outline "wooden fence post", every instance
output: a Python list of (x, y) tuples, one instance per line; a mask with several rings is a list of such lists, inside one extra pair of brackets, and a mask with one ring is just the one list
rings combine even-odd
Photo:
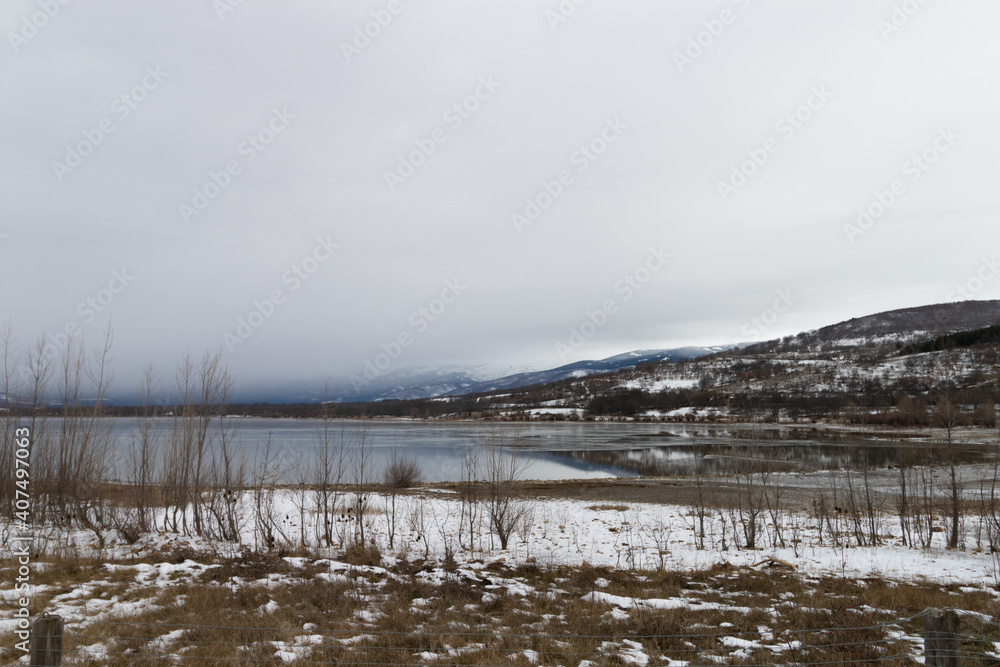
[(46, 614), (36, 619), (31, 627), (29, 663), (30, 667), (58, 667), (62, 664), (63, 630), (64, 625), (62, 617)]
[(960, 620), (958, 614), (953, 611), (940, 609), (929, 609), (924, 618), (924, 654), (926, 667), (958, 667), (960, 650)]

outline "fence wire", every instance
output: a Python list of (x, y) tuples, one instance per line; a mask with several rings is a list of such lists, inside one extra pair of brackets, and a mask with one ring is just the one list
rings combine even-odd
[[(555, 665), (595, 667), (607, 665), (701, 665), (736, 664), (751, 667), (785, 664), (820, 667), (830, 665), (905, 665), (923, 662), (923, 640), (918, 629), (908, 635), (903, 626), (916, 623), (933, 610), (927, 610), (908, 617), (861, 626), (763, 631), (716, 630), (644, 635), (481, 632), (435, 632), (240, 626), (156, 623), (118, 620), (97, 621), (78, 633), (74, 623), (67, 624), (63, 652), (65, 665), (232, 665), (285, 664), (396, 667), (466, 665), (481, 667), (515, 667), (519, 665)], [(955, 655), (961, 665), (1000, 665), (1000, 624), (981, 614), (951, 609), (982, 628), (979, 632), (961, 632), (959, 652)], [(236, 635), (234, 639), (205, 637), (214, 633)], [(455, 647), (446, 642), (466, 643)]]

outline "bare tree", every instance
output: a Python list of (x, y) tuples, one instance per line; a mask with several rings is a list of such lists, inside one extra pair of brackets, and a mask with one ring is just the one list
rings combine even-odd
[(927, 549), (931, 547), (935, 530), (935, 504), (936, 494), (933, 470), (929, 465), (919, 467), (919, 473), (914, 479), (915, 491), (914, 495), (917, 499), (917, 505), (914, 523), (915, 532), (922, 548)]
[(935, 410), (934, 419), (935, 424), (944, 429), (946, 434), (946, 442), (944, 454), (944, 461), (948, 470), (948, 488), (950, 516), (951, 523), (947, 547), (952, 548), (958, 548), (960, 535), (960, 524), (962, 511), (961, 504), (961, 483), (958, 470), (958, 459), (959, 455), (954, 439), (954, 432), (963, 422), (963, 416), (959, 407), (952, 398), (952, 392), (949, 387), (942, 391)]
[(425, 502), (414, 503), (410, 510), (409, 523), (409, 527), (411, 534), (415, 535), (415, 541), (423, 543), (424, 553), (424, 559), (429, 558), (430, 552), (430, 547), (428, 541), (426, 511)]
[[(476, 542), (480, 535), (482, 490), (478, 477), (479, 473), (479, 452), (474, 444), (464, 452), (462, 457), (460, 479), (458, 486), (460, 509), (458, 532), (458, 542), (460, 547), (474, 553), (476, 549)], [(466, 536), (468, 540), (467, 547), (465, 541)]]
[(847, 487), (847, 510), (858, 546), (877, 546), (881, 543), (880, 531), (885, 497), (875, 489), (871, 479), (869, 453), (863, 446), (852, 448), (861, 461), (861, 470), (856, 472), (850, 470), (846, 473)]
[(231, 376), (222, 363), (222, 350), (211, 353), (206, 353), (197, 369), (198, 403), (194, 406), (196, 419), (193, 445), (192, 492), (192, 504), (195, 533), (202, 536), (208, 533), (204, 508), (210, 490), (211, 472), (210, 466), (214, 453), (213, 449), (217, 439), (222, 433), (214, 431), (212, 423), (218, 419), (220, 429), (225, 429), (225, 408), (231, 399), (234, 384)]
[(130, 504), (119, 511), (115, 520), (115, 527), (131, 542), (136, 540), (141, 534), (153, 531), (153, 514), (156, 503), (156, 473), (155, 466), (159, 456), (160, 434), (157, 427), (157, 415), (153, 400), (158, 384), (155, 370), (151, 364), (143, 369), (137, 393), (140, 403), (140, 410), (125, 461), (125, 482), (127, 482)]
[(988, 544), (991, 554), (1000, 554), (1000, 497), (997, 496), (1000, 489), (1000, 428), (998, 428), (997, 441), (993, 454), (992, 473), (989, 482), (989, 497), (984, 511)]
[(308, 545), (307, 513), (312, 503), (310, 484), (314, 473), (312, 469), (313, 463), (303, 452), (295, 452), (290, 458), (289, 464), (291, 476), (292, 492), (292, 503), (298, 512), (299, 545), (304, 548)]
[(770, 464), (766, 460), (760, 447), (755, 442), (747, 446), (734, 447), (730, 470), (735, 483), (736, 501), (732, 521), (735, 542), (738, 534), (743, 537), (743, 546), (747, 549), (756, 549), (760, 544), (764, 515), (767, 505), (767, 487), (771, 470)]
[(517, 531), (523, 544), (527, 547), (531, 533), (535, 526), (536, 510), (535, 504), (529, 502), (521, 516), (517, 527)]
[(314, 478), (317, 521), (317, 542), (329, 546), (333, 545), (334, 530), (342, 488), (342, 484), (347, 470), (348, 458), (347, 438), (344, 425), (340, 427), (338, 439), (333, 432), (333, 412), (328, 401), (324, 401), (321, 420), (317, 436), (317, 453)]
[[(223, 442), (230, 448), (235, 426), (225, 421), (225, 409), (232, 395), (234, 380), (222, 363), (221, 351), (205, 354), (200, 363), (195, 363), (189, 354), (185, 355), (178, 365), (175, 380), (177, 399), (171, 430), (165, 453), (162, 483), (167, 506), (164, 517), (166, 529), (187, 533), (192, 530), (196, 535), (209, 535), (211, 531), (206, 510), (212, 500), (213, 461), (232, 461), (232, 453), (228, 452), (219, 459), (215, 451), (216, 444)], [(189, 515), (192, 523), (188, 524)]]
[[(46, 480), (52, 479), (53, 459), (51, 440), (47, 428), (47, 421), (42, 411), (48, 400), (49, 383), (51, 379), (52, 364), (47, 354), (46, 338), (40, 337), (24, 358), (23, 364), (18, 365), (22, 372), (23, 380), (17, 385), (20, 391), (15, 401), (22, 410), (28, 410), (30, 415), (28, 422), (32, 443), (30, 453), (30, 464), (33, 478), (41, 483), (44, 491)], [(33, 518), (37, 524), (43, 525), (49, 521), (49, 502), (33, 503)]]
[(380, 494), (386, 519), (387, 535), (390, 550), (395, 548), (395, 539), (398, 515), (397, 506), (398, 496), (401, 490), (412, 487), (422, 475), (419, 463), (413, 458), (402, 452), (398, 447), (393, 447), (382, 471), (382, 486)]
[(897, 480), (897, 492), (896, 507), (903, 544), (913, 547), (912, 512), (912, 486), (909, 482), (911, 475), (910, 456), (908, 451), (901, 449), (899, 455), (899, 460)]
[(69, 340), (61, 361), (60, 392), (62, 411), (59, 439), (52, 463), (54, 476), (48, 480), (51, 485), (47, 497), (61, 517), (94, 533), (100, 547), (104, 545), (105, 537), (103, 531), (109, 524), (105, 494), (101, 487), (106, 484), (111, 471), (112, 421), (104, 419), (105, 396), (112, 379), (110, 352), (113, 340), (110, 326), (105, 329), (104, 344), (89, 356), (82, 341)]
[(354, 539), (357, 544), (366, 545), (365, 517), (370, 505), (370, 491), (369, 486), (375, 476), (373, 443), (370, 437), (370, 428), (364, 418), (356, 429), (354, 446), (351, 452), (351, 464), (352, 482), (355, 487), (355, 500), (353, 508), (355, 525), (354, 534)]
[(234, 446), (238, 427), (237, 419), (220, 415), (217, 433), (219, 446), (212, 453), (208, 528), (209, 536), (226, 541), (239, 542), (244, 518), (242, 504), (246, 481), (246, 456)]
[(191, 492), (191, 475), (194, 443), (193, 423), (195, 398), (194, 379), (194, 365), (190, 354), (186, 354), (179, 363), (175, 375), (176, 405), (172, 413), (171, 429), (162, 469), (162, 486), (165, 500), (164, 519), (164, 530), (188, 533), (187, 515)]
[(252, 496), (253, 500), (255, 545), (258, 551), (264, 548), (269, 550), (277, 546), (280, 540), (285, 543), (289, 542), (288, 536), (282, 529), (276, 517), (275, 498), (278, 484), (285, 472), (282, 467), (283, 460), (280, 447), (276, 446), (270, 432), (264, 444), (263, 450), (259, 450), (255, 458), (252, 476)]
[(518, 433), (495, 428), (484, 439), (482, 462), (486, 485), (486, 503), (490, 529), (500, 542), (501, 549), (507, 549), (510, 537), (517, 527), (524, 514), (530, 511), (530, 505), (517, 494), (517, 483), (530, 463), (522, 448)]
[(708, 507), (708, 498), (709, 490), (704, 475), (704, 468), (705, 464), (704, 457), (698, 457), (697, 449), (695, 453), (694, 470), (695, 497), (694, 518), (692, 525), (695, 540), (696, 548), (703, 551), (706, 547), (706, 522), (711, 520), (710, 511)]

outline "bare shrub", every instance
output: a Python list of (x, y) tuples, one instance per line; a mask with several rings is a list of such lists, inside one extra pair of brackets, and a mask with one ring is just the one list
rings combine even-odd
[(990, 399), (988, 402), (978, 405), (975, 409), (974, 420), (976, 424), (988, 428), (995, 428), (997, 425), (997, 417), (995, 405)]
[(661, 513), (654, 517), (651, 522), (642, 525), (642, 531), (652, 542), (655, 549), (655, 554), (656, 558), (655, 565), (657, 570), (662, 571), (666, 569), (667, 563), (670, 556), (670, 552), (669, 547), (672, 535), (672, 525), (669, 519)]
[(381, 552), (374, 540), (366, 542), (356, 538), (348, 542), (345, 548), (343, 558), (344, 562), (354, 565), (377, 566), (381, 564)]
[(424, 502), (417, 502), (410, 508), (409, 523), (409, 529), (411, 534), (415, 536), (413, 541), (422, 542), (425, 560), (430, 557), (430, 549), (428, 540), (426, 511)]
[(730, 473), (735, 481), (736, 500), (735, 507), (731, 509), (730, 521), (732, 525), (734, 542), (742, 536), (742, 547), (752, 550), (762, 546), (761, 540), (764, 530), (764, 521), (767, 504), (767, 490), (771, 469), (770, 463), (766, 459), (763, 449), (757, 444), (753, 444), (734, 448), (734, 453), (730, 460)]
[(382, 478), (383, 485), (388, 488), (396, 490), (409, 489), (420, 483), (423, 477), (423, 471), (419, 462), (413, 457), (402, 452), (394, 447), (383, 471)]

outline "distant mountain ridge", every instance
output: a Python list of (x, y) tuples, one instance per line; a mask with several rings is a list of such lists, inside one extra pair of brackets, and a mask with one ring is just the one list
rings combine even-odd
[(930, 338), (959, 331), (985, 328), (1000, 324), (1000, 300), (984, 300), (949, 303), (899, 309), (852, 319), (782, 339), (753, 344), (743, 348), (746, 353), (766, 352), (824, 347), (843, 347), (890, 342), (909, 343), (919, 339)]
[[(407, 369), (376, 379), (384, 384), (369, 387), (372, 402), (340, 406), (344, 414), (421, 418), (494, 418), (549, 421), (623, 419), (709, 423), (765, 420), (769, 423), (815, 424), (827, 420), (876, 425), (932, 425), (934, 406), (944, 391), (952, 392), (968, 423), (996, 428), (996, 378), (1000, 376), (1000, 301), (971, 301), (893, 310), (848, 320), (797, 335), (754, 344), (635, 351), (598, 360), (586, 360), (544, 370), (523, 370), (505, 375), (501, 367)], [(356, 393), (343, 401), (363, 401)], [(496, 372), (499, 377), (480, 379)]]
[(511, 375), (465, 387), (448, 395), (454, 395), (497, 391), (553, 382), (570, 378), (612, 372), (646, 363), (653, 363), (665, 361), (684, 361), (731, 349), (734, 345), (706, 347), (688, 347), (658, 350), (638, 350), (598, 360), (589, 360), (576, 362), (552, 369)]
[(686, 360), (729, 349), (733, 346), (718, 346), (714, 347), (687, 347), (672, 349), (648, 350), (638, 350), (598, 360), (585, 360), (550, 369), (534, 370), (525, 370), (484, 380), (476, 377), (476, 370), (482, 371), (481, 366), (470, 369), (443, 369), (433, 368), (405, 370), (380, 378), (360, 392), (342, 394), (338, 399), (344, 401), (363, 401), (408, 400), (455, 396), (486, 392), (491, 392), (553, 382), (569, 378), (611, 372), (645, 363)]
[(494, 412), (515, 418), (555, 421), (617, 417), (654, 420), (714, 422), (720, 420), (819, 421), (827, 418), (846, 419), (854, 423), (927, 424), (941, 386), (954, 390), (968, 422), (995, 427), (995, 382), (1000, 372), (1000, 301), (976, 301), (899, 309), (852, 319), (798, 335), (755, 344), (732, 346), (728, 350), (691, 359), (682, 364), (639, 364), (630, 369), (608, 374), (557, 380), (528, 388), (502, 390), (454, 399), (455, 414)]
[(317, 402), (324, 400), (340, 402), (364, 402), (442, 398), (484, 393), (493, 393), (613, 372), (649, 363), (685, 361), (709, 355), (715, 356), (732, 351), (747, 355), (845, 348), (890, 344), (901, 346), (960, 331), (986, 328), (1000, 323), (1000, 300), (949, 303), (898, 309), (855, 318), (781, 339), (750, 344), (737, 344), (709, 347), (687, 347), (667, 349), (637, 350), (599, 360), (584, 360), (553, 368), (484, 364), (469, 367), (455, 366), (409, 368), (387, 373), (360, 387), (345, 378), (331, 383), (327, 395), (312, 382), (297, 382), (243, 390), (237, 400), (280, 403)]
[(497, 391), (553, 382), (569, 378), (611, 372), (645, 363), (667, 361), (682, 361), (724, 351), (735, 346), (729, 345), (710, 347), (688, 347), (652, 350), (637, 350), (599, 360), (584, 360), (549, 369), (526, 366), (517, 367), (499, 364), (486, 364), (469, 367), (450, 366), (409, 368), (383, 374), (360, 388), (345, 379), (329, 383), (327, 392), (316, 386), (314, 382), (293, 382), (278, 386), (272, 384), (266, 388), (246, 388), (233, 398), (238, 402), (301, 403), (319, 402), (324, 400), (338, 402), (368, 402), (392, 400), (411, 400), (450, 397), (476, 393)]
[(890, 345), (899, 347), (962, 331), (981, 329), (1000, 324), (1000, 299), (940, 304), (898, 309), (855, 318), (785, 338), (750, 344), (737, 344), (709, 347), (686, 347), (667, 349), (637, 350), (599, 360), (584, 360), (553, 368), (496, 364), (407, 368), (384, 373), (361, 387), (344, 377), (330, 382), (327, 391), (314, 379), (242, 388), (234, 398), (237, 402), (314, 403), (322, 401), (347, 402), (365, 402), (446, 398), (474, 394), (490, 394), (607, 373), (659, 362), (686, 361), (708, 356), (723, 358), (727, 355), (761, 355), (784, 352), (803, 352)]

